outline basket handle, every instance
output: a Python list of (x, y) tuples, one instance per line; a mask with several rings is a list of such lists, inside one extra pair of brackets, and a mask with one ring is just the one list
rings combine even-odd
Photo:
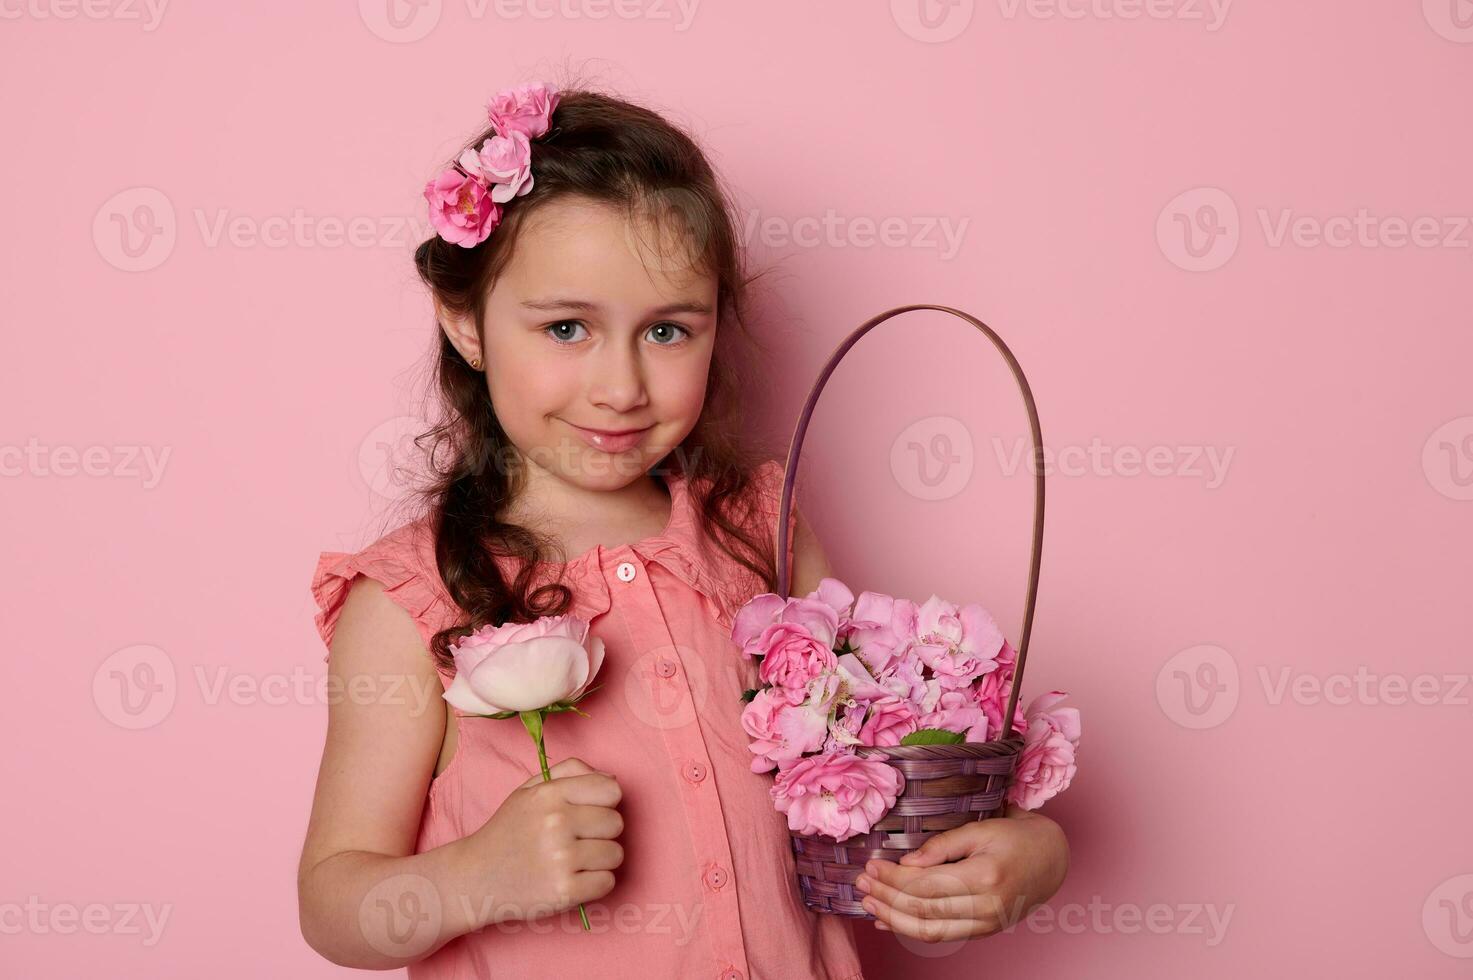
[(807, 427), (821, 391), (842, 358), (864, 334), (888, 319), (908, 311), (931, 310), (952, 314), (969, 322), (989, 338), (1008, 365), (1024, 399), (1029, 419), (1034, 452), (1035, 493), (1030, 567), (1022, 628), (1011, 689), (1004, 716), (1007, 733), (1013, 734), (1014, 713), (1023, 677), (1036, 603), (1044, 521), (1044, 471), (1043, 444), (1037, 410), (1030, 386), (1016, 358), (997, 333), (980, 320), (958, 309), (938, 305), (916, 304), (895, 308), (875, 316), (851, 333), (836, 349), (812, 386), (793, 433), (787, 458), (779, 512), (777, 550), (779, 595), (789, 596), (791, 569), (788, 559), (788, 528), (798, 461)]

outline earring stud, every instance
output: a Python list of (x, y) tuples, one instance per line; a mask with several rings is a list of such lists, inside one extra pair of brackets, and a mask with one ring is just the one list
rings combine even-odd
[(471, 359), (470, 363), (473, 369), (478, 371), (482, 368), (482, 363), (479, 357)]

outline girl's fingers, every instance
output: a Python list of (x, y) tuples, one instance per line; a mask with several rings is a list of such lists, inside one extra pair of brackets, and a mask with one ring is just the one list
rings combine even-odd
[(938, 942), (970, 939), (984, 932), (982, 925), (973, 919), (919, 918), (897, 910), (887, 904), (872, 897), (868, 897), (862, 902), (867, 911), (876, 916), (877, 924), (884, 924), (890, 931), (927, 942)]
[(968, 894), (962, 895), (949, 895), (925, 898), (902, 891), (873, 877), (864, 875), (869, 887), (860, 893), (873, 896), (889, 907), (917, 919), (958, 919), (962, 920), (983, 918), (988, 911), (985, 907), (986, 898)]
[(613, 871), (621, 866), (624, 858), (624, 849), (617, 841), (597, 839), (583, 839), (575, 842), (573, 850), (580, 871)]
[(550, 781), (546, 785), (556, 787), (561, 793), (564, 801), (571, 804), (613, 807), (618, 805), (622, 798), (622, 791), (616, 778), (609, 774), (595, 771), (586, 773), (567, 776)]
[(609, 807), (589, 805), (574, 805), (569, 808), (571, 814), (570, 819), (573, 835), (578, 838), (595, 839), (612, 839), (620, 836), (624, 828), (624, 819), (619, 811)]
[(544, 780), (540, 768), (535, 771), (523, 782), (519, 788), (531, 788), (545, 781), (593, 772), (595, 771), (582, 760), (575, 757), (571, 757), (549, 765), (548, 779)]

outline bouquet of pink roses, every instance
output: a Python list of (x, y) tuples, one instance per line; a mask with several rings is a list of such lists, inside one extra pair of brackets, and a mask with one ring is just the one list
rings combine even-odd
[[(732, 638), (745, 655), (758, 661), (761, 687), (746, 692), (741, 722), (751, 741), (753, 772), (778, 771), (770, 794), (794, 834), (825, 835), (838, 841), (869, 832), (904, 792), (905, 776), (880, 753), (864, 751), (880, 747), (990, 742), (1007, 736), (1004, 719), (1016, 655), (987, 611), (976, 603), (958, 607), (934, 595), (921, 604), (875, 592), (852, 593), (839, 579), (824, 578), (815, 591), (799, 599), (764, 593), (746, 602), (733, 621)], [(1057, 706), (1065, 692), (1052, 691), (1035, 698), (1025, 711), (1018, 704), (1011, 727), (1024, 742), (1006, 799), (1031, 810), (1067, 787), (1075, 772), (1075, 750), (1081, 733), (1078, 709)]]

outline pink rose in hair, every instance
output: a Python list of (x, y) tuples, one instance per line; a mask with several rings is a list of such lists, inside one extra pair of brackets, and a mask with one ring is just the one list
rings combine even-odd
[(1008, 800), (1026, 810), (1035, 809), (1068, 786), (1076, 772), (1075, 755), (1081, 732), (1078, 708), (1058, 708), (1054, 706), (1067, 695), (1060, 691), (1052, 691), (1035, 698), (1027, 708), (1028, 729), (1022, 753), (1014, 779), (1008, 790)]
[(513, 87), (496, 94), (488, 105), (488, 117), (499, 135), (507, 136), (514, 132), (520, 132), (529, 139), (541, 136), (549, 129), (551, 116), (559, 101), (559, 94), (545, 82), (536, 82)]
[(465, 175), (452, 168), (447, 170), (425, 185), (423, 195), (429, 203), (429, 214), (432, 225), (438, 234), (450, 243), (466, 247), (473, 247), (486, 239), (501, 221), (501, 207), (492, 198), (483, 184), (474, 177)]
[(841, 841), (857, 834), (867, 833), (892, 805), (903, 790), (904, 779), (899, 770), (885, 762), (846, 752), (832, 752), (802, 758), (778, 774), (770, 791), (777, 809), (787, 815), (788, 825), (793, 832), (809, 835), (827, 835)]
[(988, 613), (979, 604), (973, 603), (959, 608), (933, 594), (917, 611), (915, 650), (926, 666), (930, 667), (944, 688), (953, 689), (965, 687), (977, 677), (995, 669), (997, 656), (1004, 641), (1001, 631)]
[(468, 171), (481, 173), (491, 185), (490, 190), (492, 200), (500, 204), (526, 194), (533, 188), (534, 180), (530, 170), (531, 154), (530, 144), (525, 134), (515, 131), (508, 137), (494, 136), (483, 142), (478, 151), (467, 149), (461, 155), (459, 162)]

